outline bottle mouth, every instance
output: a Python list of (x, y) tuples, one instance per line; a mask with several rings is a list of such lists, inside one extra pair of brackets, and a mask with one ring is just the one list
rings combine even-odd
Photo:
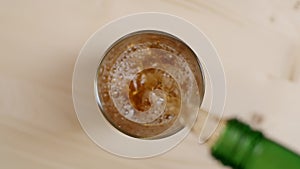
[(161, 31), (147, 30), (130, 33), (122, 37), (112, 44), (105, 53), (98, 67), (95, 82), (96, 96), (99, 107), (108, 122), (118, 130), (127, 135), (138, 138), (153, 139), (162, 138), (174, 134), (186, 126), (192, 126), (202, 102), (204, 93), (204, 77), (197, 57), (190, 47), (178, 38), (170, 34)]

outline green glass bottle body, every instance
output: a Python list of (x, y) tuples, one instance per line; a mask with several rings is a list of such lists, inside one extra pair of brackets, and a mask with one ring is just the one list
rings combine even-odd
[(212, 146), (211, 148), (211, 152), (214, 157), (219, 160), (225, 165), (230, 166), (235, 169), (300, 169), (300, 156), (292, 151), (277, 143), (265, 137), (261, 132), (253, 130), (246, 124), (239, 121), (235, 119), (232, 119), (227, 121), (219, 136)]

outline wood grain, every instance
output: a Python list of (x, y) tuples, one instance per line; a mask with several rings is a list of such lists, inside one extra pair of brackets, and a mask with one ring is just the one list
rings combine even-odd
[(264, 131), (268, 135), (300, 153), (299, 117), (300, 83), (300, 51), (300, 9), (298, 0), (278, 1), (265, 0), (243, 1), (232, 0), (226, 1), (215, 0), (211, 1), (197, 0), (186, 1), (156, 0), (149, 1), (143, 0), (110, 0), (72, 1), (68, 0), (58, 1), (43, 1), (31, 0), (27, 1), (9, 0), (1, 0), (0, 5), (0, 21), (1, 25), (0, 38), (0, 141), (0, 168), (24, 169), (41, 168), (50, 169), (63, 168), (67, 169), (84, 168), (144, 168), (189, 168), (225, 168), (210, 157), (208, 149), (203, 145), (197, 145), (197, 137), (193, 135), (188, 136), (181, 144), (169, 152), (155, 158), (139, 160), (124, 159), (110, 154), (97, 147), (85, 134), (80, 126), (73, 108), (71, 92), (71, 81), (75, 60), (81, 47), (91, 34), (104, 24), (118, 17), (137, 12), (156, 11), (171, 13), (189, 20), (207, 34), (216, 47), (224, 64), (227, 81), (228, 93), (224, 117), (236, 116)]

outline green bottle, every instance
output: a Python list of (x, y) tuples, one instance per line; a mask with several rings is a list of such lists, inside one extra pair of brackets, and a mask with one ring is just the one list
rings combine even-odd
[(230, 166), (235, 169), (300, 169), (300, 156), (297, 154), (277, 143), (265, 137), (261, 132), (253, 130), (246, 124), (239, 121), (235, 119), (231, 119), (226, 122), (223, 126), (218, 137), (216, 139), (212, 145), (211, 150), (212, 155), (217, 159), (221, 161), (225, 165)]

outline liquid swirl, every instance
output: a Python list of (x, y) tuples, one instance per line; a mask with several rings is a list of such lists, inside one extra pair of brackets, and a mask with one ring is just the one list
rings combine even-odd
[(120, 40), (110, 48), (100, 64), (97, 76), (97, 85), (100, 108), (108, 121), (120, 131), (134, 137), (145, 138), (156, 136), (170, 130), (178, 130), (184, 127), (184, 121), (189, 121), (189, 114), (193, 113), (198, 110), (202, 100), (203, 94), (203, 89), (202, 74), (194, 53), (181, 41), (171, 36), (162, 33), (152, 32), (140, 32), (124, 38)]

